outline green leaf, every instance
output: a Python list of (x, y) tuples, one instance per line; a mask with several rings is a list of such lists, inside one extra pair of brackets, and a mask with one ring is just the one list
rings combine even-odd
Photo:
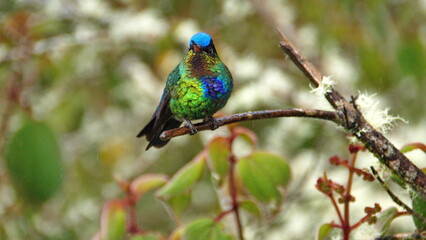
[(136, 196), (140, 196), (149, 191), (153, 189), (158, 188), (164, 185), (167, 181), (167, 176), (163, 174), (147, 174), (140, 176), (131, 182), (130, 187), (130, 189), (132, 193), (138, 195)]
[(280, 186), (287, 186), (291, 176), (290, 169), (286, 161), (282, 158), (274, 154), (263, 152), (255, 152), (250, 155), (240, 159), (237, 164), (238, 172), (245, 188), (254, 196), (261, 201), (268, 202), (274, 199), (279, 200), (281, 197), (277, 187)]
[(184, 240), (232, 240), (233, 238), (229, 235), (223, 232), (222, 227), (222, 226), (214, 222), (213, 220), (209, 219), (202, 219), (195, 221), (188, 225), (184, 233)]
[[(413, 194), (412, 199), (412, 205), (413, 211), (419, 214), (425, 218), (426, 218), (426, 202), (422, 197), (422, 195), (418, 194)], [(423, 219), (417, 218), (417, 217), (413, 215), (413, 220), (417, 229), (420, 231), (422, 231), (426, 230), (426, 223), (421, 220)]]
[(161, 239), (157, 237), (152, 235), (134, 235), (136, 236), (132, 236), (129, 240), (159, 240)]
[(180, 217), (187, 208), (189, 205), (191, 201), (191, 195), (187, 193), (182, 193), (184, 194), (175, 195), (169, 198), (167, 201), (173, 210), (175, 215), (179, 217)]
[(377, 48), (372, 47), (368, 45), (360, 44), (358, 53), (359, 57), (359, 61), (361, 71), (360, 74), (361, 79), (368, 80), (369, 84), (373, 86), (380, 86), (387, 77), (385, 70), (386, 68), (386, 64), (384, 59), (381, 55)]
[(424, 78), (426, 72), (425, 65), (426, 67), (425, 49), (422, 42), (419, 38), (415, 38), (407, 40), (401, 42), (397, 50), (397, 54), (398, 66), (400, 66), (401, 73), (405, 76), (414, 76), (419, 80)]
[(396, 174), (394, 173), (391, 174), (391, 179), (401, 187), (405, 189), (406, 187), (406, 185), (403, 179)]
[(261, 217), (261, 213), (259, 209), (259, 208), (255, 202), (250, 200), (245, 200), (247, 201), (241, 201), (239, 206), (240, 206), (241, 209), (243, 209), (259, 218)]
[(144, 237), (140, 235), (135, 235), (137, 236), (133, 236), (128, 240), (144, 240)]
[(397, 209), (393, 207), (385, 210), (380, 213), (375, 224), (374, 225), (375, 229), (377, 229), (380, 236), (384, 236), (384, 235), (387, 231), (388, 230), (391, 223), (397, 214)]
[(271, 180), (271, 178), (264, 173), (261, 169), (257, 168), (256, 163), (255, 163), (249, 159), (245, 158), (239, 161), (237, 165), (238, 171), (243, 183), (244, 187), (254, 196), (258, 199), (262, 201), (267, 202), (275, 198), (279, 199), (279, 193)]
[(230, 153), (230, 147), (229, 142), (226, 138), (222, 137), (217, 137), (211, 141), (209, 145), (208, 152), (208, 160), (213, 172), (217, 174), (222, 178), (227, 174), (229, 166), (228, 157)]
[(60, 150), (56, 139), (51, 129), (44, 122), (27, 121), (12, 137), (6, 148), (6, 165), (9, 172), (18, 191), (22, 194), (25, 199), (34, 204), (41, 204), (51, 197), (54, 193), (58, 191), (60, 187), (63, 173)]
[(118, 240), (123, 238), (126, 232), (126, 221), (125, 206), (123, 202), (117, 201), (111, 201), (105, 205), (102, 212), (101, 223), (101, 234), (103, 240)]
[(320, 227), (318, 232), (318, 236), (317, 240), (323, 240), (330, 234), (333, 229), (332, 225), (328, 223), (326, 224), (321, 225), (321, 227)]
[(274, 184), (282, 186), (286, 186), (290, 180), (291, 176), (291, 171), (289, 166), (285, 159), (277, 155), (265, 152), (256, 152), (251, 155), (251, 158), (264, 168), (265, 170), (273, 180)]
[(59, 98), (58, 102), (56, 106), (52, 111), (48, 118), (48, 122), (51, 126), (55, 126), (55, 130), (61, 133), (74, 131), (78, 130), (81, 125), (82, 120), (87, 107), (88, 107), (87, 102), (90, 101), (87, 97), (87, 93), (80, 89), (80, 90), (69, 92), (60, 99)]
[(204, 169), (205, 162), (205, 158), (197, 158), (187, 164), (176, 173), (169, 182), (158, 191), (158, 197), (166, 198), (174, 196), (182, 193), (194, 185), (197, 180), (201, 177)]

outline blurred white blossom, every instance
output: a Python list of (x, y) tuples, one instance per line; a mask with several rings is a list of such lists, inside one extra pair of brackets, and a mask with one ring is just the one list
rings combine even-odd
[(169, 25), (165, 19), (161, 17), (157, 10), (152, 9), (148, 9), (136, 14), (124, 13), (116, 15), (114, 20), (111, 26), (110, 33), (112, 37), (117, 40), (124, 40), (128, 39), (141, 41), (142, 40), (154, 40), (160, 37), (165, 35), (169, 30)]
[(190, 39), (192, 35), (200, 31), (199, 25), (197, 23), (194, 19), (188, 19), (180, 22), (177, 26), (174, 32), (175, 37), (176, 37), (178, 42), (185, 46), (188, 45)]

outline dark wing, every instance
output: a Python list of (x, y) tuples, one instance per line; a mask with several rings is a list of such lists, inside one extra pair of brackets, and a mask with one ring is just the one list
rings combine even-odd
[(179, 64), (169, 75), (167, 81), (167, 85), (163, 93), (162, 97), (158, 106), (151, 119), (148, 123), (139, 133), (137, 137), (145, 136), (149, 143), (145, 150), (147, 150), (152, 146), (159, 148), (165, 145), (169, 140), (165, 141), (161, 140), (159, 136), (163, 131), (179, 127), (182, 122), (175, 119), (169, 107), (170, 97), (171, 99), (170, 93), (167, 86), (171, 86), (176, 83), (179, 79)]
[(149, 143), (145, 150), (147, 150), (152, 146), (159, 148), (165, 145), (169, 140), (165, 141), (161, 140), (159, 136), (163, 131), (175, 128), (180, 126), (182, 122), (174, 119), (171, 111), (169, 107), (170, 98), (170, 94), (166, 89), (159, 104), (151, 119), (148, 123), (139, 133), (137, 137), (145, 136)]

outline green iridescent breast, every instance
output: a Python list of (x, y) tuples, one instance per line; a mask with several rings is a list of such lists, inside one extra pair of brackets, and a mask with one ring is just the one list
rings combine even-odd
[(170, 74), (167, 82), (171, 96), (170, 104), (170, 108), (175, 118), (180, 119), (202, 119), (211, 116), (219, 110), (224, 107), (229, 98), (233, 88), (232, 77), (226, 66), (222, 63), (218, 57), (213, 57), (206, 54), (197, 54), (192, 51), (189, 51), (183, 62), (179, 64), (174, 71)]

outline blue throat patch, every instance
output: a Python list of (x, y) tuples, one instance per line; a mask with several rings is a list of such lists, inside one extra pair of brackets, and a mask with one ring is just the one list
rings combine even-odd
[(212, 40), (211, 36), (209, 34), (202, 32), (201, 32), (192, 36), (192, 38), (190, 40), (190, 44), (192, 44), (192, 42), (203, 47), (207, 47), (210, 43)]

